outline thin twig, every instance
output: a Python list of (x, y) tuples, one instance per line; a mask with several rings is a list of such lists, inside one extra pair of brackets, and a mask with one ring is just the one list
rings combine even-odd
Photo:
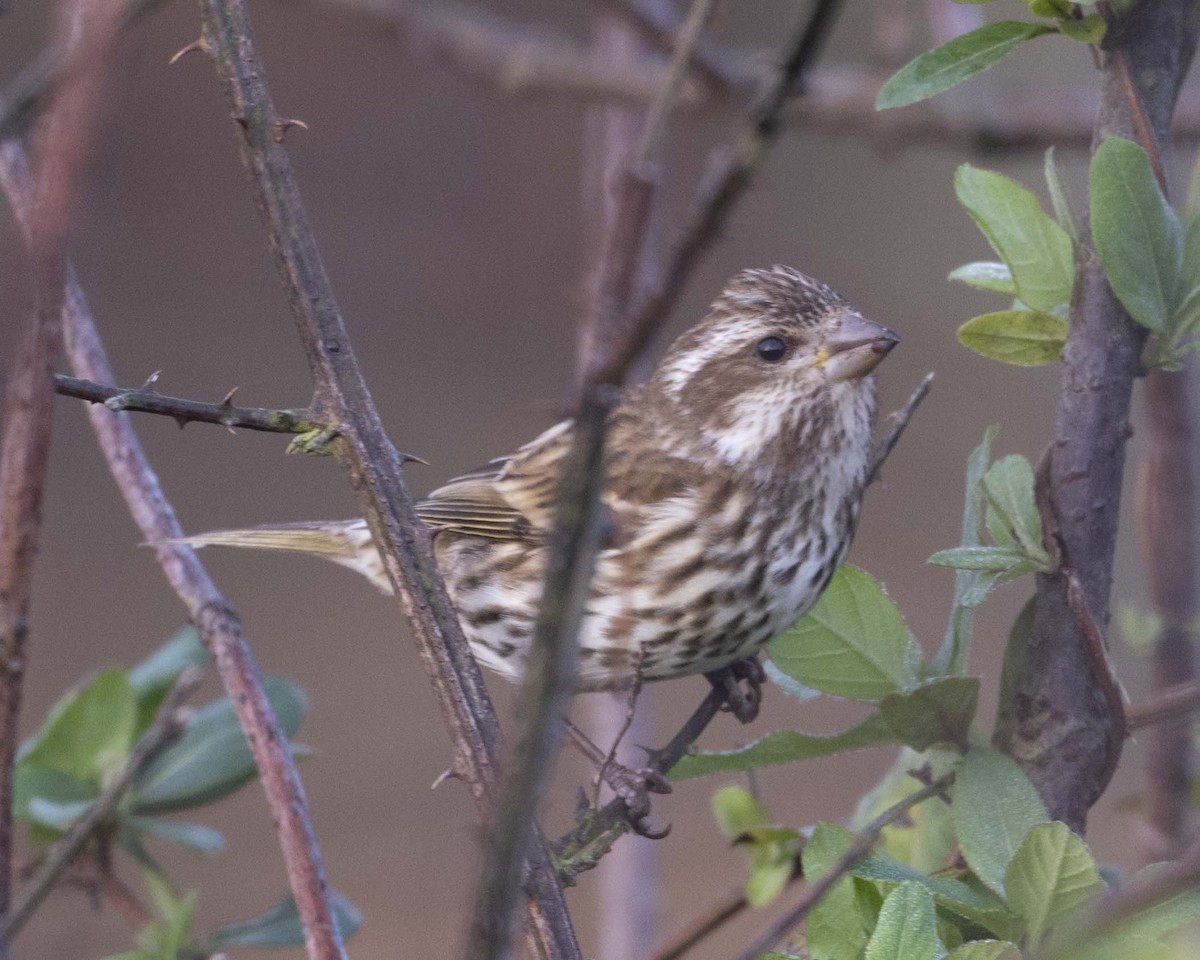
[(152, 758), (182, 731), (178, 711), (203, 680), (203, 670), (190, 664), (182, 671), (160, 706), (150, 727), (135, 744), (123, 766), (88, 809), (50, 850), (12, 911), (0, 924), (0, 941), (10, 944), (83, 850), (86, 844), (101, 830), (106, 828), (130, 786)]
[(799, 902), (769, 927), (750, 948), (740, 954), (738, 960), (754, 960), (778, 945), (809, 913), (831, 888), (869, 854), (880, 838), (884, 829), (899, 819), (915, 806), (933, 797), (942, 796), (955, 777), (952, 773), (931, 782), (887, 809), (854, 836), (848, 849), (821, 877), (810, 884)]
[[(310, 819), (307, 802), (288, 744), (263, 689), (261, 676), (241, 630), (240, 622), (228, 600), (220, 593), (190, 547), (166, 543), (155, 549), (163, 571), (214, 656), (222, 681), (249, 744), (278, 834), (289, 882), (304, 922), (311, 960), (345, 960), (329, 904), (323, 863)], [(134, 432), (127, 416), (94, 404), (86, 410), (110, 470), (145, 540), (157, 542), (182, 537), (184, 533)], [(77, 278), (68, 268), (64, 312), (67, 350), (75, 375), (98, 382), (110, 382), (115, 378)], [(34, 203), (34, 186), (22, 145), (14, 140), (0, 145), (0, 181), (21, 229), (28, 235)]]
[(731, 890), (712, 907), (682, 930), (662, 947), (654, 952), (647, 960), (678, 960), (698, 944), (745, 911), (750, 905), (746, 898), (743, 885)]
[[(1180, 721), (1192, 714), (1200, 711), (1200, 680), (1191, 680), (1158, 689), (1150, 701), (1128, 705), (1125, 709), (1126, 721), (1128, 730), (1131, 735), (1139, 730), (1159, 724)], [(1179, 724), (1186, 735), (1191, 726), (1185, 724)]]
[(877, 443), (865, 484), (870, 485), (878, 480), (886, 461), (898, 443), (914, 414), (929, 392), (935, 375), (930, 371), (917, 386), (904, 406), (890, 414), (887, 419), (885, 431)]
[[(277, 136), (279, 116), (272, 101), (244, 0), (201, 0), (204, 45), (210, 50), (241, 138), (243, 160), (253, 182), (258, 203), (271, 236), (272, 246), (315, 385), (313, 408), (321, 420), (338, 425), (339, 437), (334, 447), (348, 471), (402, 608), (413, 626), (424, 663), (454, 741), (456, 770), (468, 781), (481, 812), (490, 814), (500, 736), (495, 713), (460, 627), (432, 553), (430, 535), (417, 518), (400, 472), (401, 460), (385, 432), (362, 374), (317, 248), (286, 148)], [(580, 952), (561, 893), (542, 845), (532, 843), (522, 882), (527, 896), (534, 953), (551, 958), (580, 958)]]
[(208, 403), (163, 395), (150, 388), (122, 388), (95, 383), (91, 381), (62, 375), (54, 375), (54, 388), (58, 394), (105, 405), (109, 410), (151, 413), (171, 417), (182, 427), (189, 422), (200, 422), (258, 431), (291, 434), (307, 433), (324, 429), (325, 425), (315, 420), (308, 409), (280, 409), (241, 407), (232, 405), (233, 390), (219, 403)]

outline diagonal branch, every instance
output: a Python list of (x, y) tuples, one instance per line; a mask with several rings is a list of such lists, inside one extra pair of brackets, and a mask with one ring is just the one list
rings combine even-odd
[[(468, 781), (482, 813), (490, 811), (500, 737), (495, 713), (450, 603), (432, 553), (429, 532), (419, 523), (402, 477), (400, 457), (386, 435), (365, 382), (323, 266), (280, 131), (280, 119), (269, 94), (244, 0), (201, 0), (204, 46), (211, 52), (240, 133), (243, 161), (251, 176), (315, 385), (313, 410), (340, 432), (334, 447), (344, 463), (405, 614), (412, 624), (424, 663), (454, 741), (456, 771)], [(524, 886), (529, 899), (530, 935), (538, 955), (568, 960), (581, 956), (563, 899), (541, 844), (533, 844), (525, 867)]]
[[(344, 953), (328, 901), (325, 874), (302, 786), (289, 748), (264, 691), (260, 673), (242, 633), (240, 621), (227, 599), (220, 593), (190, 547), (164, 544), (156, 548), (160, 566), (216, 660), (217, 668), (248, 741), (277, 829), (290, 885), (304, 924), (311, 960), (342, 960)], [(182, 537), (183, 531), (125, 414), (114, 413), (101, 406), (89, 406), (88, 415), (110, 469), (145, 540), (155, 542)], [(77, 279), (68, 269), (65, 293), (64, 316), (68, 355), (75, 373), (90, 380), (111, 382), (114, 376)], [(0, 145), (0, 183), (22, 230), (28, 235), (34, 205), (34, 183), (22, 145), (14, 140)]]

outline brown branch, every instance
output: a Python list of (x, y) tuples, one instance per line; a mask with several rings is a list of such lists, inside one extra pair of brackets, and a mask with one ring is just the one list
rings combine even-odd
[[(727, 894), (717, 903), (652, 954), (647, 960), (678, 960), (694, 947), (746, 910), (749, 906), (743, 887), (739, 886)], [(799, 875), (795, 874), (792, 879), (798, 879)]]
[(171, 417), (182, 427), (190, 422), (200, 422), (265, 432), (292, 434), (308, 433), (325, 429), (325, 425), (313, 419), (307, 409), (278, 409), (239, 407), (232, 404), (233, 390), (219, 403), (208, 403), (163, 395), (150, 388), (120, 388), (62, 375), (54, 375), (54, 389), (58, 394), (104, 405), (108, 410), (151, 413)]
[(755, 960), (776, 946), (802, 921), (831, 888), (869, 854), (879, 840), (885, 828), (899, 819), (915, 806), (933, 797), (942, 796), (955, 777), (952, 773), (935, 780), (888, 808), (854, 836), (848, 849), (820, 878), (810, 883), (801, 900), (768, 927), (752, 946), (740, 954), (738, 960)]
[[(220, 676), (248, 741), (275, 821), (290, 885), (303, 920), (311, 960), (338, 960), (344, 956), (329, 906), (324, 871), (302, 787), (289, 748), (262, 687), (261, 677), (232, 607), (216, 587), (190, 547), (166, 543), (155, 548), (163, 571), (215, 658)], [(183, 531), (125, 414), (94, 405), (86, 410), (110, 469), (145, 540), (160, 541), (182, 537)], [(76, 277), (68, 269), (64, 313), (68, 354), (75, 374), (94, 381), (111, 382), (114, 376)], [(33, 210), (34, 185), (22, 146), (14, 140), (0, 145), (0, 181), (22, 230), (28, 233)]]
[(111, 819), (132, 783), (154, 756), (182, 731), (179, 710), (203, 680), (203, 670), (189, 665), (181, 673), (160, 706), (150, 727), (135, 744), (120, 770), (105, 787), (96, 800), (49, 851), (18, 902), (0, 924), (0, 942), (7, 944), (12, 941), (83, 851), (87, 843), (110, 824)]
[(895, 448), (916, 411), (928, 394), (935, 376), (931, 371), (922, 380), (915, 389), (903, 407), (893, 412), (888, 416), (883, 434), (878, 439), (866, 480), (866, 486), (876, 482), (880, 477), (884, 464)]
[[(1080, 243), (1070, 329), (1063, 357), (1057, 422), (1046, 474), (1044, 529), (1056, 532), (1064, 564), (1078, 577), (1084, 606), (1104, 625), (1107, 618), (1133, 379), (1138, 375), (1145, 331), (1130, 319), (1113, 294), (1090, 241)], [(1088, 810), (1104, 789), (1112, 767), (1113, 717), (1099, 690), (1083, 625), (1068, 601), (1068, 576), (1061, 571), (1039, 575), (1028, 655), (1014, 686), (1015, 723), (1005, 748), (1019, 761), (1045, 800), (1051, 816), (1083, 832)], [(1190, 0), (1164, 0), (1142, 5), (1110, 24), (1102, 99), (1094, 138), (1097, 145), (1109, 135), (1136, 136), (1137, 123), (1113, 56), (1119, 52), (1134, 83), (1137, 104), (1144, 110), (1159, 143), (1166, 143), (1176, 96), (1192, 55), (1200, 12)]]
[[(63, 3), (58, 11), (57, 40), (77, 61), (76, 81), (59, 90), (41, 123), (37, 161), (39, 180), (28, 244), (35, 308), (5, 393), (3, 417), (5, 428), (0, 454), (0, 919), (7, 915), (11, 899), (13, 762), (19, 734), (18, 725), (32, 589), (32, 578), (41, 525), (41, 505), (48, 464), (53, 399), (52, 368), (61, 349), (65, 239), (75, 192), (95, 116), (95, 102), (105, 78), (105, 64), (115, 29), (114, 0), (73, 0)], [(0, 956), (7, 956), (7, 941), (0, 936)]]
[[(1158, 724), (1180, 721), (1192, 714), (1200, 711), (1200, 680), (1194, 679), (1172, 685), (1160, 687), (1150, 701), (1128, 705), (1125, 710), (1128, 729), (1131, 735), (1137, 731)], [(1185, 737), (1190, 725), (1181, 722)], [(1185, 778), (1185, 798), (1188, 782)]]
[[(201, 0), (204, 43), (212, 55), (241, 137), (243, 162), (249, 172), (315, 384), (313, 408), (320, 419), (336, 425), (340, 435), (334, 447), (344, 462), (402, 608), (413, 626), (424, 664), (454, 741), (456, 770), (470, 785), (483, 814), (490, 812), (500, 736), (495, 713), (450, 603), (432, 553), (429, 533), (417, 519), (400, 471), (401, 460), (386, 435), (363, 377), (321, 260), (286, 149), (276, 136), (279, 117), (269, 94), (244, 0)], [(522, 883), (529, 900), (529, 934), (536, 954), (551, 958), (579, 958), (579, 949), (562, 896), (542, 845), (532, 843)]]

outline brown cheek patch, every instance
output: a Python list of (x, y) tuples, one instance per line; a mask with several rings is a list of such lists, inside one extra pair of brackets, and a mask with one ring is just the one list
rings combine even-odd
[(732, 427), (732, 413), (735, 408), (733, 401), (767, 381), (768, 371), (748, 358), (722, 356), (710, 360), (690, 377), (680, 393), (680, 402), (691, 418), (718, 429)]

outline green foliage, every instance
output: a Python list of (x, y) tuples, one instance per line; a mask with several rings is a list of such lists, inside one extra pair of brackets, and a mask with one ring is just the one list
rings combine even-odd
[(895, 605), (871, 577), (855, 567), (841, 566), (813, 610), (768, 646), (771, 659), (780, 670), (807, 687), (831, 694), (873, 701), (912, 685), (918, 678), (920, 651)]
[(1004, 879), (1009, 866), (1030, 827), (1050, 820), (1041, 798), (1024, 773), (1012, 759), (988, 747), (978, 746), (968, 751), (957, 771), (951, 813), (962, 854), (978, 878), (1001, 897), (1005, 894)]
[[(148, 838), (168, 841), (204, 853), (217, 853), (225, 844), (221, 835), (207, 826), (164, 820), (160, 814), (204, 806), (232, 793), (255, 775), (254, 762), (229, 699), (223, 697), (187, 715), (181, 735), (162, 750), (142, 769), (110, 819), (100, 824), (91, 842), (106, 855), (119, 848), (140, 865), (145, 887), (154, 907), (155, 919), (138, 933), (136, 949), (108, 960), (173, 960), (208, 955), (219, 946), (248, 945), (279, 946), (303, 943), (302, 931), (290, 898), (255, 920), (218, 930), (211, 946), (198, 945), (191, 931), (196, 893), (175, 894), (163, 870), (144, 848)], [(62, 698), (52, 709), (37, 734), (22, 746), (14, 771), (14, 818), (28, 825), (31, 840), (42, 845), (56, 840), (93, 806), (113, 777), (126, 769), (139, 738), (149, 729), (164, 699), (186, 666), (207, 664), (209, 657), (194, 630), (186, 628), (133, 668), (109, 668)], [(302, 690), (290, 681), (271, 676), (264, 681), (267, 695), (285, 733), (291, 738), (301, 723), (308, 703)], [(351, 904), (335, 895), (334, 904), (343, 932), (348, 936), (362, 921)]]
[(1058, 360), (1069, 328), (1066, 319), (1043, 312), (1030, 310), (1006, 310), (980, 315), (964, 323), (958, 330), (958, 339), (964, 346), (981, 355), (1018, 366), (1039, 366)]
[[(1107, 28), (1103, 17), (1096, 13), (1084, 14), (1080, 8), (1088, 3), (1073, 3), (1068, 0), (1027, 0), (1031, 15), (1055, 22), (1052, 24), (1008, 20), (985, 25), (953, 39), (915, 58), (890, 78), (877, 96), (876, 108), (880, 110), (904, 106), (926, 99), (949, 89), (998, 63), (1025, 41), (1050, 33), (1058, 32), (1071, 39), (1088, 44), (1100, 44)], [(955, 0), (961, 3), (985, 3), (991, 0)]]
[(752, 906), (763, 906), (773, 901), (783, 889), (793, 874), (801, 838), (800, 832), (792, 828), (773, 826), (766, 811), (754, 796), (741, 787), (729, 786), (717, 791), (712, 798), (714, 816), (723, 833), (746, 854), (749, 872), (745, 890), (746, 899)]
[[(866, 945), (871, 918), (864, 909), (854, 884), (863, 883), (848, 875), (840, 878), (810, 912), (806, 924), (808, 953), (815, 960), (825, 958), (858, 957)], [(815, 882), (832, 868), (851, 846), (854, 838), (844, 827), (822, 822), (815, 825), (802, 851), (802, 865), (804, 876), (811, 882)]]
[[(218, 928), (210, 937), (211, 951), (223, 950), (232, 947), (279, 947), (300, 946), (304, 944), (303, 929), (294, 899), (289, 895), (261, 915), (251, 920)], [(330, 899), (334, 917), (343, 939), (348, 939), (358, 930), (363, 921), (362, 915), (350, 901), (335, 890), (329, 890)]]
[(1030, 946), (1037, 947), (1055, 923), (1098, 895), (1105, 888), (1085, 843), (1063, 823), (1040, 823), (1029, 829), (1007, 869), (1003, 884), (1009, 906), (1026, 922), (1025, 942)]
[(947, 745), (965, 751), (971, 726), (976, 713), (980, 681), (973, 677), (936, 677), (916, 685), (908, 691), (888, 695), (880, 702), (880, 715), (897, 738), (915, 750), (922, 751), (934, 746)]
[(876, 109), (881, 110), (905, 106), (929, 98), (950, 88), (998, 63), (1025, 41), (1054, 31), (1046, 25), (1013, 21), (1003, 21), (984, 26), (954, 39), (914, 59), (889, 79), (877, 96)]
[(900, 884), (887, 895), (866, 948), (866, 960), (936, 960), (944, 954), (944, 948), (937, 934), (934, 901), (930, 891), (918, 882), (909, 880)]

